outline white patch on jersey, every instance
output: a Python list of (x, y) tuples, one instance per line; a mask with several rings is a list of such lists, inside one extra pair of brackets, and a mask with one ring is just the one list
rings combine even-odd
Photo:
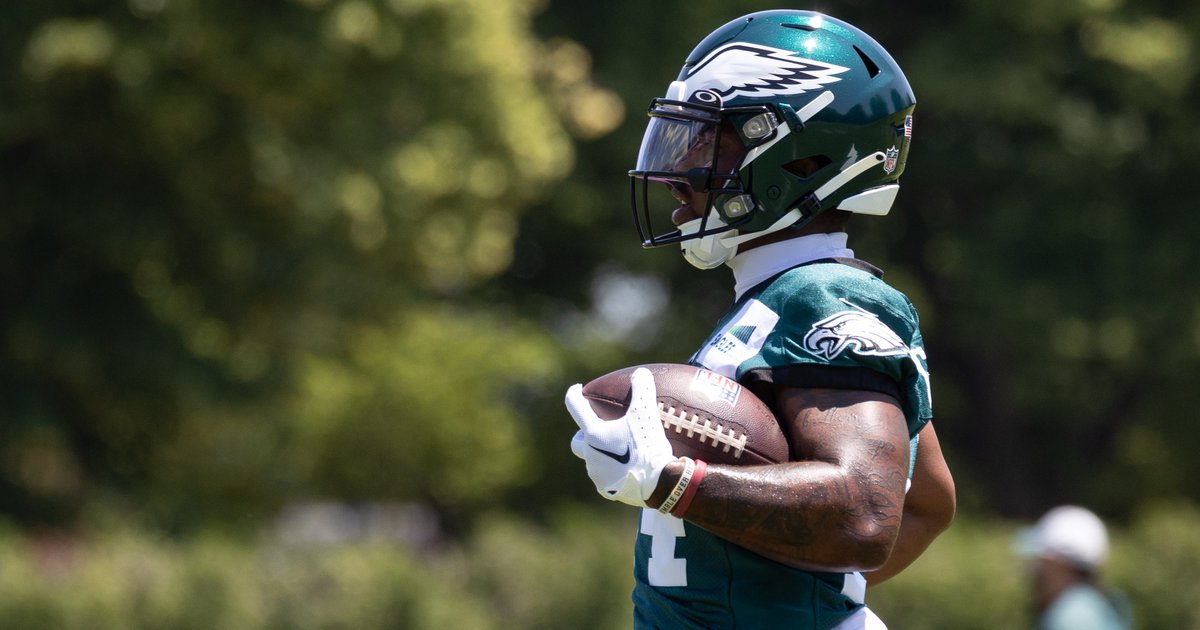
[(705, 89), (727, 100), (736, 96), (797, 95), (822, 88), (841, 79), (835, 75), (847, 72), (849, 68), (796, 56), (794, 51), (741, 42), (725, 45), (715, 50), (698, 63), (685, 79), (688, 96)]
[(779, 315), (764, 304), (754, 299), (748, 301), (736, 315), (698, 351), (693, 360), (709, 370), (736, 381), (738, 366), (761, 351), (767, 337), (779, 322)]
[(910, 351), (904, 341), (873, 314), (843, 300), (846, 304), (854, 309), (839, 312), (815, 323), (803, 339), (803, 348), (810, 353), (827, 360), (832, 360), (847, 350), (859, 355), (876, 356), (909, 355)]

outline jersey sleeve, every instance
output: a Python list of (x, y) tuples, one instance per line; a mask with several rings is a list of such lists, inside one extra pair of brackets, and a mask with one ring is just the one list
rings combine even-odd
[(737, 379), (755, 387), (765, 383), (780, 386), (855, 389), (880, 392), (898, 399), (905, 414), (910, 436), (916, 434), (933, 416), (928, 368), (916, 310), (905, 296), (870, 274), (833, 264), (797, 268), (780, 277), (754, 299), (778, 315), (778, 320), (765, 336), (758, 352), (737, 366)]

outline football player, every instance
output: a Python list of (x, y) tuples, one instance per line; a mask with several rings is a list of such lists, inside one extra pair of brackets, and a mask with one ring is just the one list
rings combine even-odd
[(580, 428), (571, 444), (602, 496), (642, 508), (635, 553), (635, 628), (883, 628), (864, 603), (867, 585), (885, 580), (910, 564), (951, 521), (955, 504), (953, 483), (933, 430), (930, 377), (916, 310), (905, 296), (884, 282), (880, 270), (856, 258), (847, 244), (846, 228), (851, 215), (887, 215), (897, 192), (912, 138), (915, 99), (906, 78), (888, 52), (864, 32), (840, 20), (814, 12), (783, 10), (754, 13), (723, 25), (698, 43), (664, 97), (654, 99), (631, 183), (634, 218), (644, 246), (679, 245), (687, 262), (705, 270), (727, 265), (733, 271), (735, 302), (688, 362), (740, 381), (771, 407), (789, 439), (792, 462), (750, 467), (718, 466), (672, 456), (656, 411), (654, 383), (645, 370), (634, 372), (632, 400), (624, 419), (599, 422), (576, 385), (567, 392), (566, 404)]

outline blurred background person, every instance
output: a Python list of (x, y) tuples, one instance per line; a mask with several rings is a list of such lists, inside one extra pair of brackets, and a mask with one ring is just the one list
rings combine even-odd
[(1051, 509), (1034, 526), (1019, 533), (1016, 543), (1018, 553), (1029, 559), (1037, 629), (1042, 630), (1123, 630), (1132, 627), (1128, 604), (1120, 593), (1105, 588), (1100, 584), (1099, 572), (1108, 555), (1109, 547), (1106, 526), (1096, 514), (1082, 507), (1066, 505)]

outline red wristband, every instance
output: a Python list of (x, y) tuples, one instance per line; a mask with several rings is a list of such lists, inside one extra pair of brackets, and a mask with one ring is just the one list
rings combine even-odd
[(705, 475), (707, 466), (706, 462), (700, 460), (696, 460), (696, 468), (685, 491), (670, 513), (677, 518), (683, 518), (691, 502), (698, 490), (700, 483)]

